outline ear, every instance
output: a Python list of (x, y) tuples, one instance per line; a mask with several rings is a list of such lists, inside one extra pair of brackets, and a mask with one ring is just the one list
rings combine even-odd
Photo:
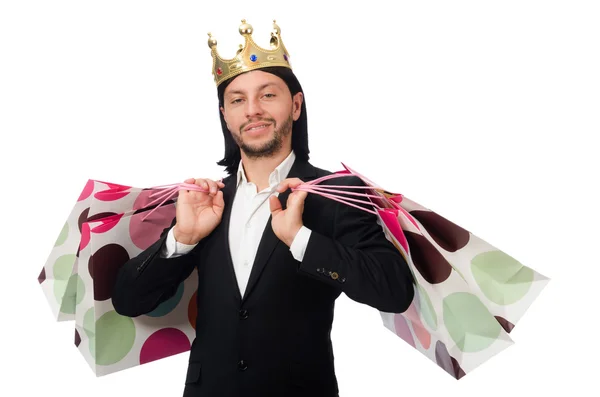
[(293, 106), (292, 110), (293, 118), (294, 121), (297, 121), (300, 116), (303, 100), (303, 93), (301, 92), (297, 92), (293, 97)]

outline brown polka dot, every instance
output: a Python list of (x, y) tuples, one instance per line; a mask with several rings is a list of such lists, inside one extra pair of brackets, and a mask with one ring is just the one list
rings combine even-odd
[(86, 222), (87, 221), (90, 208), (89, 207), (84, 210), (83, 210), (78, 219), (78, 225), (80, 233), (81, 233), (82, 229), (82, 224)]
[(76, 346), (78, 347), (81, 342), (81, 338), (80, 335), (76, 329), (75, 332), (75, 339), (74, 341)]
[(44, 269), (43, 267), (38, 277), (38, 281), (40, 284), (44, 282), (46, 279), (45, 267)]
[(86, 222), (91, 221), (97, 220), (105, 217), (117, 215), (113, 212), (106, 212), (100, 213), (90, 216), (89, 215), (90, 208), (86, 208), (80, 215), (78, 219), (78, 225), (80, 233), (81, 233), (82, 229), (82, 224)]
[[(119, 270), (130, 258), (128, 252), (120, 244), (107, 244), (90, 256), (88, 267), (89, 272), (94, 281), (94, 300), (101, 301), (110, 299), (112, 295), (112, 291)], [(98, 272), (94, 272), (94, 267), (98, 267)]]
[(410, 248), (410, 255), (416, 268), (425, 280), (431, 284), (435, 284), (443, 282), (450, 276), (452, 269), (451, 265), (433, 245), (423, 236), (405, 230), (405, 236)]
[(98, 220), (103, 218), (117, 215), (116, 213), (112, 212), (102, 212), (104, 213), (100, 213), (90, 216), (87, 220), (88, 222)]
[(435, 351), (435, 356), (437, 364), (456, 379), (459, 379), (466, 375), (464, 371), (460, 366), (456, 359), (450, 356), (445, 345), (441, 341), (437, 341)]
[(447, 251), (454, 252), (464, 247), (468, 243), (470, 236), (469, 232), (432, 211), (414, 210), (409, 213), (420, 222), (438, 245)]
[(513, 324), (507, 320), (502, 317), (498, 316), (495, 316), (496, 319), (500, 324), (504, 330), (508, 333), (510, 333), (514, 327), (514, 324)]

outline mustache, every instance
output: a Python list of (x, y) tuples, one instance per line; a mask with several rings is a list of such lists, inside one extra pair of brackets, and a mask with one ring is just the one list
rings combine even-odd
[(252, 120), (245, 123), (240, 126), (240, 132), (246, 128), (249, 124), (254, 123), (261, 122), (265, 122), (272, 123), (276, 129), (276, 123), (275, 119), (269, 118), (261, 118), (263, 119), (256, 120)]

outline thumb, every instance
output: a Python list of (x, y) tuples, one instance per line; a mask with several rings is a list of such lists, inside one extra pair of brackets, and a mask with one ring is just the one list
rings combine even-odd
[(213, 199), (213, 210), (218, 216), (222, 216), (224, 209), (225, 205), (223, 196), (223, 192), (222, 190), (218, 190), (216, 195)]
[(272, 215), (275, 215), (281, 211), (282, 209), (281, 203), (278, 197), (274, 195), (273, 195), (269, 197), (270, 212), (271, 210)]

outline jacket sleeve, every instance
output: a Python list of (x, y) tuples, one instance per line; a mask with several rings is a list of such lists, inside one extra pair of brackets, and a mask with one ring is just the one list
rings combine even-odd
[[(327, 236), (312, 230), (302, 261), (298, 265), (298, 271), (320, 280), (344, 292), (348, 297), (357, 302), (366, 304), (381, 311), (391, 313), (402, 313), (408, 308), (414, 298), (414, 288), (413, 277), (408, 265), (399, 251), (386, 237), (382, 227), (377, 223), (378, 217), (374, 215), (343, 203), (335, 202), (333, 236)], [(341, 178), (336, 180), (343, 181), (345, 185), (365, 186), (364, 182), (356, 176), (349, 178)]]
[(173, 296), (176, 292), (179, 284), (188, 278), (198, 263), (198, 252), (203, 242), (201, 242), (185, 255), (168, 258), (161, 256), (169, 230), (175, 225), (176, 219), (174, 218), (170, 226), (164, 229), (160, 237), (156, 242), (136, 256), (132, 258), (119, 269), (112, 293), (112, 303), (117, 313), (130, 317), (135, 317), (152, 311), (161, 303)]

